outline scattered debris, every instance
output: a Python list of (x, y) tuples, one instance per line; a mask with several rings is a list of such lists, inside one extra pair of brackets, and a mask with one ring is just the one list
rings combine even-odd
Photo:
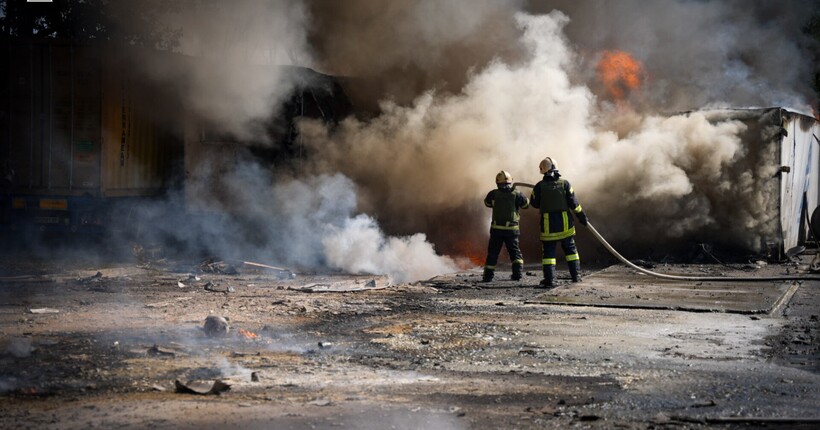
[(391, 286), (390, 278), (384, 276), (373, 278), (358, 279), (323, 283), (310, 283), (305, 285), (288, 287), (288, 289), (306, 292), (350, 292), (374, 290), (387, 288)]
[(540, 408), (528, 407), (524, 411), (535, 414), (548, 415), (556, 415), (558, 411), (554, 406), (547, 405)]
[(239, 273), (235, 266), (232, 265), (223, 261), (215, 261), (212, 259), (207, 259), (201, 263), (199, 267), (202, 272), (206, 273), (225, 274), (233, 275)]
[(50, 308), (32, 308), (28, 311), (33, 314), (55, 314), (60, 313), (60, 309)]
[(690, 406), (693, 408), (699, 408), (712, 407), (717, 406), (717, 403), (713, 400), (708, 400), (708, 401), (697, 403), (696, 403)]
[(235, 292), (234, 288), (230, 286), (224, 287), (220, 286), (209, 281), (205, 284), (204, 288), (206, 291), (224, 293), (228, 293)]
[(97, 282), (103, 278), (103, 276), (102, 272), (98, 271), (97, 271), (95, 275), (88, 277), (84, 278), (80, 278), (79, 281), (84, 284), (87, 284), (93, 282)]
[(640, 259), (635, 259), (637, 260), (633, 260), (633, 263), (641, 267), (648, 269), (653, 269), (657, 266), (655, 264), (649, 261), (644, 260)]
[(150, 303), (145, 305), (145, 307), (150, 308), (160, 308), (170, 306), (176, 303), (183, 301), (191, 300), (193, 298), (189, 296), (179, 297), (172, 300), (154, 303)]
[(307, 403), (310, 405), (321, 406), (329, 406), (333, 404), (330, 400), (323, 398), (318, 398), (314, 400)]
[(230, 330), (230, 326), (227, 318), (218, 316), (208, 316), (205, 320), (203, 330), (208, 337), (222, 337), (227, 336)]
[(266, 265), (264, 264), (246, 261), (243, 261), (242, 264), (249, 267), (259, 269), (264, 269), (277, 275), (279, 279), (293, 279), (297, 276), (294, 272), (288, 269), (279, 267)]
[(812, 273), (816, 273), (820, 272), (820, 253), (816, 253), (809, 265), (809, 272)]
[(132, 244), (132, 253), (138, 262), (137, 267), (148, 269), (157, 266), (164, 265), (168, 261), (164, 258), (162, 258), (162, 248), (158, 246), (154, 246), (149, 248), (146, 248), (139, 244)]
[(175, 357), (177, 353), (172, 350), (160, 347), (158, 345), (154, 345), (146, 351), (149, 356), (160, 356)]
[(522, 348), (518, 351), (519, 355), (531, 355), (536, 356), (539, 352), (538, 348), (527, 347), (523, 347), (525, 348)]
[(215, 380), (213, 384), (209, 386), (207, 383), (199, 381), (188, 381), (185, 385), (178, 380), (175, 380), (175, 389), (177, 393), (203, 395), (218, 395), (231, 389), (231, 386), (221, 380)]

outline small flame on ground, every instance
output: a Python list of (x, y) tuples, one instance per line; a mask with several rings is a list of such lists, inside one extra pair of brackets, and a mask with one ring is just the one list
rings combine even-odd
[(600, 80), (604, 85), (608, 94), (615, 100), (623, 100), (629, 92), (639, 87), (642, 83), (644, 79), (644, 73), (642, 63), (633, 58), (629, 53), (618, 50), (604, 51), (596, 68)]
[(473, 266), (483, 266), (485, 262), (485, 250), (481, 249), (477, 244), (469, 241), (461, 241), (455, 243), (453, 246), (454, 253), (467, 259)]
[(259, 336), (258, 335), (254, 333), (244, 329), (240, 329), (239, 328), (238, 333), (245, 338), (250, 340), (255, 339)]

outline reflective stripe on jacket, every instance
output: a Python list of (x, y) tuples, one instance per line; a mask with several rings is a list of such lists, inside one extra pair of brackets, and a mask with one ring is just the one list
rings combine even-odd
[(533, 207), (539, 208), (541, 215), (540, 225), (541, 229), (540, 240), (545, 241), (561, 240), (575, 235), (574, 221), (569, 211), (579, 213), (583, 210), (579, 203), (569, 182), (556, 176), (545, 175), (543, 180), (536, 184), (532, 192), (530, 200)]
[(520, 191), (507, 188), (501, 188), (490, 191), (484, 201), (485, 206), (493, 208), (491, 228), (502, 230), (518, 230), (520, 218), (519, 211), (520, 209), (529, 207), (529, 200)]

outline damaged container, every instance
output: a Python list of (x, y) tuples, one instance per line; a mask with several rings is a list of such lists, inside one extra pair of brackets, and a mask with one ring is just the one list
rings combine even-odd
[[(722, 228), (736, 231), (735, 237), (751, 238), (745, 245), (759, 251), (767, 251), (772, 257), (780, 259), (788, 251), (814, 242), (811, 220), (820, 218), (814, 215), (818, 205), (818, 172), (820, 168), (820, 124), (813, 116), (782, 107), (753, 109), (729, 109), (700, 111), (713, 123), (725, 121), (741, 121), (746, 127), (739, 137), (744, 148), (739, 160), (726, 168), (736, 190), (743, 190), (743, 195), (718, 195), (714, 201), (733, 208), (724, 212), (726, 219), (717, 221)], [(752, 227), (742, 219), (753, 219), (756, 224)]]
[(0, 225), (15, 228), (33, 225), (44, 231), (96, 230), (107, 224), (127, 222), (111, 211), (115, 203), (127, 203), (158, 195), (167, 189), (182, 156), (181, 131), (175, 131), (178, 122), (169, 114), (177, 110), (173, 101), (164, 96), (168, 91), (151, 83), (121, 60), (135, 52), (57, 41), (23, 43), (7, 42), (1, 55), (8, 66), (0, 69), (0, 81), (4, 87), (0, 94), (0, 179)]

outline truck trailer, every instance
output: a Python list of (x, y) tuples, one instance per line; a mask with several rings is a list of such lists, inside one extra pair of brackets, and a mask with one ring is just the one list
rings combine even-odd
[(123, 53), (106, 47), (47, 41), (32, 41), (23, 43), (7, 42), (3, 48), (6, 67), (0, 69), (0, 81), (3, 89), (0, 95), (0, 170), (2, 181), (0, 192), (0, 227), (13, 230), (33, 227), (42, 231), (96, 232), (115, 223), (126, 223), (127, 219), (114, 219), (113, 207), (121, 203), (124, 207), (141, 199), (155, 197), (168, 189), (182, 158), (181, 132), (157, 105), (167, 99), (163, 89), (144, 80), (119, 59)]

